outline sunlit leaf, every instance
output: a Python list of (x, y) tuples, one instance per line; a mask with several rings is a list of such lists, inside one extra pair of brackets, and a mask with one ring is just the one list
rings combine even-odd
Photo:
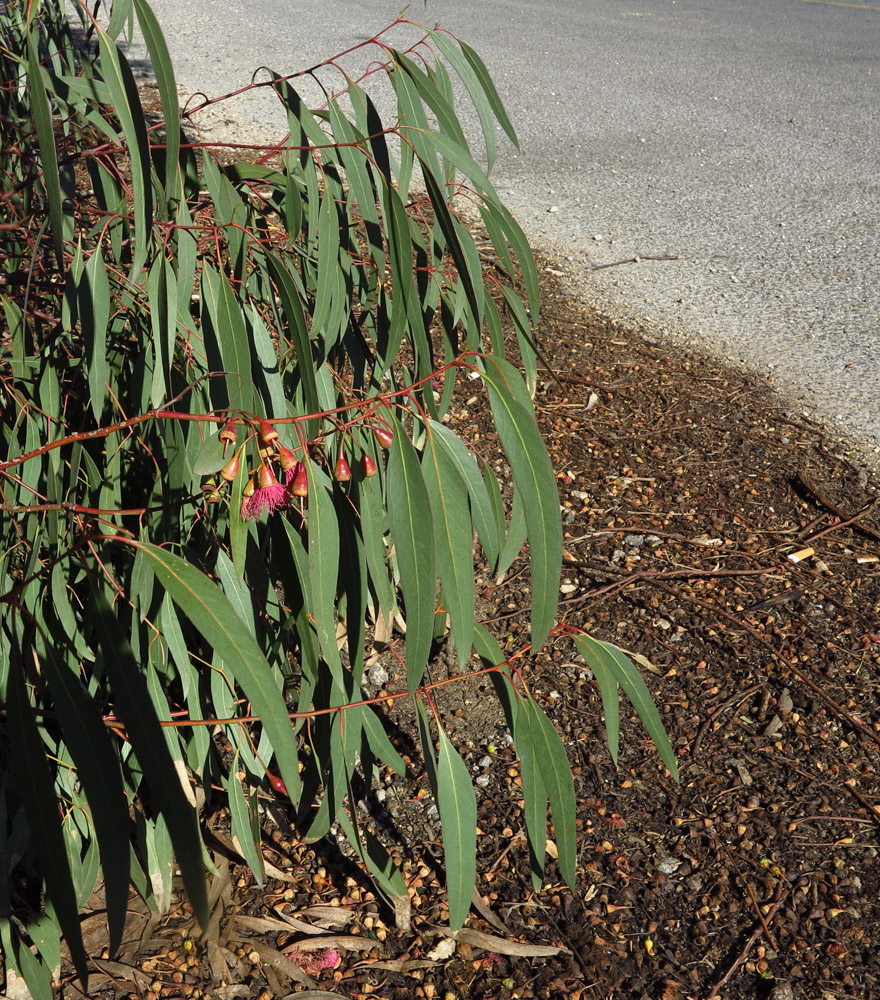
[(643, 678), (635, 666), (622, 650), (612, 644), (600, 641), (586, 635), (575, 635), (574, 640), (582, 656), (599, 681), (602, 694), (609, 748), (616, 763), (617, 757), (617, 733), (619, 708), (617, 704), (617, 685), (621, 687), (636, 710), (664, 763), (674, 778), (678, 781), (678, 768), (674, 752), (659, 714)]
[(467, 768), (443, 730), (438, 729), (439, 743), (437, 765), (437, 797), (443, 835), (450, 926), (455, 930), (463, 925), (469, 910), (476, 877), (476, 835), (477, 809), (472, 780)]
[(549, 798), (560, 867), (563, 877), (573, 890), (576, 886), (576, 855), (575, 798), (571, 768), (559, 736), (545, 715), (530, 697), (524, 701), (524, 707), (531, 717), (530, 734), (536, 760), (544, 787)]
[(433, 636), (433, 619), (436, 606), (436, 568), (433, 523), (430, 498), (415, 449), (400, 425), (395, 432), (387, 472), (387, 504), (389, 521), (394, 539), (402, 593), (406, 607), (407, 634), (406, 639), (407, 680), (409, 691), (413, 692), (420, 682), (427, 662)]
[(439, 425), (429, 421), (421, 469), (430, 499), (435, 535), (435, 550), (444, 606), (449, 615), (451, 638), (457, 652), (459, 664), (463, 667), (470, 655), (473, 639), (474, 604), (473, 531), (468, 500), (468, 489), (454, 462), (439, 441), (436, 429)]
[(552, 464), (529, 406), (525, 405), (521, 395), (527, 392), (521, 378), (512, 366), (498, 358), (486, 357), (484, 379), (488, 386), (491, 406), (501, 440), (510, 463), (516, 487), (530, 501), (523, 505), (529, 540), (532, 594), (532, 611), (531, 632), (533, 648), (539, 647), (547, 638), (556, 613), (562, 556), (562, 534), (558, 493)]

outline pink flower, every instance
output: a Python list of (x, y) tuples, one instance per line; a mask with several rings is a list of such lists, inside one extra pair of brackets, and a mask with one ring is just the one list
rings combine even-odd
[(288, 502), (288, 495), (285, 485), (278, 482), (273, 471), (267, 463), (263, 461), (258, 474), (258, 485), (250, 496), (246, 496), (242, 503), (241, 512), (242, 519), (246, 521), (259, 519), (264, 510), (271, 515), (277, 510), (286, 506)]

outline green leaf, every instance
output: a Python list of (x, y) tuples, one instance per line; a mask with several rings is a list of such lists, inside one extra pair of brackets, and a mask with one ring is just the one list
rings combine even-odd
[[(457, 435), (442, 423), (430, 421), (430, 427), (440, 447), (444, 449), (466, 485), (470, 510), (470, 516), (478, 536), (488, 563), (493, 566), (497, 559), (500, 540), (500, 534), (493, 504), (474, 455)], [(503, 528), (503, 512), (501, 523)]]
[(223, 592), (195, 567), (168, 551), (145, 542), (129, 542), (142, 550), (150, 561), (157, 578), (192, 623), (222, 656), (224, 663), (240, 685), (270, 738), (282, 776), (292, 801), (297, 804), (300, 785), (296, 744), (284, 700), (270, 668), (256, 642), (235, 612)]
[[(446, 31), (436, 30), (430, 32), (431, 41), (449, 62), (464, 84), (480, 120), (486, 151), (487, 164), (490, 172), (494, 164), (497, 145), (492, 103), (485, 93), (483, 80), (463, 51)], [(504, 128), (504, 122), (510, 127), (502, 108), (503, 121), (498, 119)], [(496, 105), (500, 108), (500, 101), (492, 86)]]
[(228, 519), (229, 529), (229, 543), (238, 582), (243, 581), (245, 570), (245, 565), (249, 532), (249, 523), (242, 518), (241, 511), (244, 490), (248, 479), (247, 465), (244, 461), (240, 461), (237, 474), (230, 487)]
[(67, 858), (54, 783), (26, 690), (20, 655), (17, 650), (11, 661), (7, 679), (7, 725), (17, 791), (24, 806), (36, 855), (39, 859), (43, 877), (84, 991), (88, 993), (87, 957), (83, 945), (75, 891)]
[(428, 420), (426, 439), (421, 466), (425, 484), (430, 498), (435, 537), (436, 558), (445, 609), (449, 613), (451, 638), (457, 652), (459, 665), (463, 668), (470, 655), (473, 642), (474, 601), (473, 530), (468, 502), (468, 489), (455, 463), (440, 443), (436, 429), (440, 424)]
[[(266, 251), (265, 258), (271, 277), (277, 287), (284, 319), (287, 325), (287, 331), (292, 338), (297, 360), (296, 372), (304, 388), (304, 401), (309, 413), (316, 413), (320, 410), (312, 351), (306, 326), (301, 302), (296, 287), (290, 274), (283, 263), (273, 253)], [(317, 421), (306, 421), (304, 429), (308, 437), (312, 437), (317, 428)]]
[(519, 699), (514, 717), (513, 736), (520, 764), (524, 804), (524, 815), (530, 854), (530, 862), (533, 885), (536, 890), (541, 887), (546, 853), (548, 796), (537, 753), (532, 714), (529, 710), (527, 700)]
[(539, 432), (530, 406), (523, 405), (522, 396), (527, 392), (519, 375), (512, 366), (498, 358), (486, 356), (483, 376), (489, 390), (490, 403), (500, 438), (511, 466), (515, 484), (521, 495), (530, 499), (523, 505), (530, 548), (532, 603), (531, 637), (533, 649), (537, 650), (545, 641), (552, 626), (557, 608), (562, 557), (562, 534), (559, 499), (551, 460)]
[(494, 115), (504, 131), (514, 145), (519, 149), (519, 144), (512, 124), (508, 117), (492, 80), (482, 60), (474, 50), (463, 41), (459, 40), (459, 44), (464, 55), (474, 72), (488, 100)]
[(223, 550), (219, 548), (217, 555), (216, 570), (221, 585), (226, 596), (234, 608), (238, 616), (247, 627), (250, 634), (256, 638), (257, 634), (250, 588), (240, 581), (235, 570), (233, 563)]
[(149, 55), (152, 72), (157, 82), (165, 123), (165, 161), (166, 165), (165, 192), (169, 200), (179, 193), (179, 168), (178, 161), (180, 141), (179, 116), (179, 102), (171, 58), (157, 19), (145, 0), (134, 0), (134, 6)]
[(430, 500), (416, 452), (402, 426), (396, 424), (387, 470), (387, 509), (400, 577), (400, 585), (406, 607), (406, 649), (408, 690), (412, 693), (420, 682), (428, 659), (433, 635), (433, 620), (436, 607), (436, 572), (433, 523)]
[(463, 284), (472, 315), (471, 325), (478, 331), (482, 324), (484, 288), (482, 271), (478, 254), (472, 238), (464, 227), (457, 226), (448, 209), (445, 192), (441, 190), (429, 167), (420, 159), (423, 170), (423, 177), (436, 219), (445, 237), (448, 249), (456, 266), (458, 278)]
[(500, 553), (495, 571), (498, 578), (503, 576), (520, 555), (528, 536), (528, 532), (525, 517), (525, 504), (518, 489), (514, 486), (511, 515), (505, 539)]
[(64, 226), (60, 180), (50, 106), (40, 66), (38, 52), (39, 44), (35, 31), (27, 35), (28, 76), (31, 98), (31, 105), (43, 169), (43, 183), (46, 193), (49, 215), (51, 237), (56, 256), (57, 265), (63, 274), (64, 262), (64, 251), (63, 246)]
[(149, 270), (147, 285), (154, 360), (151, 399), (152, 405), (158, 407), (169, 394), (172, 377), (177, 316), (177, 280), (171, 263), (162, 253), (155, 257)]
[[(622, 650), (612, 644), (600, 641), (586, 635), (575, 635), (574, 640), (581, 654), (599, 682), (605, 711), (606, 727), (610, 750), (612, 746), (612, 732), (616, 738), (617, 716), (619, 711), (616, 687), (620, 686), (639, 715), (663, 762), (676, 781), (680, 779), (675, 754), (646, 684), (638, 670)], [(617, 756), (616, 739), (612, 755), (616, 764)], [(612, 683), (614, 687), (613, 700), (610, 694)], [(610, 719), (614, 719), (614, 724), (609, 728)], [(606, 700), (606, 686), (609, 692)]]
[(226, 379), (228, 402), (237, 408), (252, 412), (254, 408), (254, 399), (249, 340), (242, 311), (226, 277), (220, 274), (207, 262), (203, 262), (201, 285), (203, 304), (207, 309), (213, 334), (218, 346)]
[(135, 250), (128, 281), (136, 281), (146, 259), (151, 241), (153, 218), (153, 208), (149, 143), (146, 128), (146, 121), (130, 67), (116, 44), (100, 27), (96, 27), (101, 59), (101, 70), (110, 93), (114, 110), (119, 120), (128, 147), (135, 216), (134, 236)]
[(476, 837), (477, 809), (474, 789), (468, 769), (442, 729), (438, 729), (439, 743), (437, 766), (437, 796), (443, 834), (450, 927), (457, 929), (463, 925), (469, 911), (476, 877)]
[[(47, 963), (41, 963), (18, 936), (13, 940), (11, 932), (12, 926), (8, 918), (0, 918), (0, 940), (6, 966), (15, 969), (24, 981), (32, 1000), (53, 1000), (52, 977), (52, 970)], [(7, 989), (11, 985), (7, 979)]]
[(223, 780), (228, 796), (232, 834), (237, 840), (243, 856), (260, 886), (265, 883), (265, 868), (259, 844), (259, 828), (255, 822), (256, 816), (252, 809), (242, 783), (238, 776), (238, 756), (237, 752), (231, 764), (228, 777)]
[(191, 464), (193, 474), (197, 476), (213, 475), (221, 469), (231, 457), (223, 454), (226, 447), (219, 437), (219, 433), (214, 432), (203, 443)]
[(544, 787), (549, 797), (558, 854), (558, 863), (564, 879), (573, 890), (576, 886), (575, 799), (571, 767), (558, 734), (546, 716), (530, 697), (524, 703), (524, 708), (530, 715), (530, 731), (536, 759)]
[[(92, 598), (98, 621), (98, 635), (103, 654), (103, 666), (112, 687), (116, 713), (124, 723), (128, 737), (148, 783), (152, 800), (164, 816), (177, 856), (185, 887), (194, 911), (201, 925), (206, 928), (209, 917), (202, 856), (202, 845), (195, 812), (185, 797), (178, 773), (175, 768), (144, 677), (120, 624), (101, 590), (93, 583)], [(149, 557), (151, 547), (143, 543), (132, 543)]]
[(342, 666), (337, 643), (335, 610), (340, 548), (339, 530), (334, 505), (319, 477), (317, 468), (310, 464), (308, 479), (308, 552), (312, 610), (322, 652), (339, 690), (346, 688), (342, 677)]
[(110, 371), (106, 358), (106, 339), (111, 303), (110, 283), (99, 245), (93, 252), (86, 265), (83, 279), (86, 286), (84, 300), (80, 305), (80, 312), (88, 354), (88, 366), (90, 401), (96, 421), (100, 422), (107, 390), (106, 384), (110, 379)]
[(360, 717), (360, 724), (366, 736), (370, 747), (375, 756), (384, 763), (392, 767), (395, 772), (402, 776), (406, 774), (407, 770), (405, 762), (391, 742), (377, 714), (370, 706), (360, 705), (347, 709), (347, 716), (357, 713)]

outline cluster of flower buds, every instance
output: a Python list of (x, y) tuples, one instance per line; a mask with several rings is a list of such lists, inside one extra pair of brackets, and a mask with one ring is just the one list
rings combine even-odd
[[(309, 486), (307, 464), (297, 459), (296, 455), (280, 442), (277, 430), (267, 420), (258, 420), (257, 436), (260, 463), (245, 486), (242, 495), (241, 516), (244, 521), (256, 520), (265, 512), (272, 514), (288, 506), (294, 501), (308, 496)], [(220, 477), (230, 484), (238, 478), (244, 447), (237, 451), (220, 472)], [(339, 482), (348, 482), (352, 477), (352, 470), (340, 446), (332, 477)], [(225, 447), (236, 442), (235, 419), (230, 419), (218, 434)], [(364, 479), (376, 475), (377, 467), (372, 457), (364, 451), (359, 468)], [(374, 427), (373, 431), (380, 447), (389, 448), (393, 440), (393, 433), (385, 427)], [(280, 470), (280, 481), (275, 467)]]

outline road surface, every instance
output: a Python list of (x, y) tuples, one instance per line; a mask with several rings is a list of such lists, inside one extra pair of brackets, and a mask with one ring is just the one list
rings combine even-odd
[[(486, 61), (520, 136), (521, 150), (502, 144), (493, 179), (535, 245), (554, 252), (571, 280), (605, 311), (704, 347), (715, 356), (748, 366), (773, 382), (793, 406), (864, 442), (876, 463), (880, 454), (880, 5), (808, 0), (470, 0), (418, 0), (406, 15), (427, 25), (439, 22), (478, 49)], [(371, 0), (264, 0), (249, 4), (211, 0), (153, 0), (183, 89), (218, 95), (248, 83), (253, 69), (266, 63), (281, 73), (302, 69), (373, 35), (397, 16), (399, 5)], [(282, 128), (271, 107), (257, 102), (230, 110), (235, 137)], [(594, 266), (634, 258), (641, 261), (593, 271)], [(650, 261), (642, 258), (675, 255), (679, 260)]]

